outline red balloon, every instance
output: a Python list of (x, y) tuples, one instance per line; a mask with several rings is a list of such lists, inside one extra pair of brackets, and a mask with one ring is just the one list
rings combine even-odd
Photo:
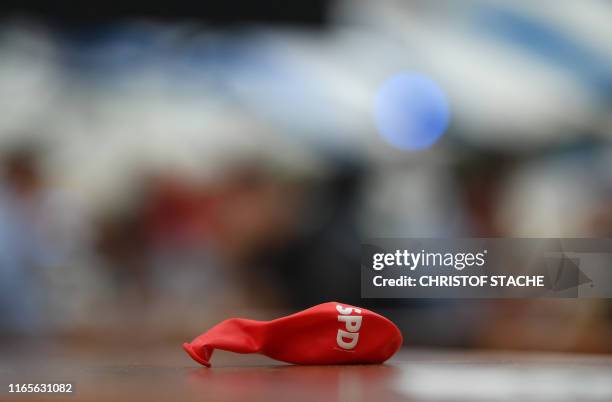
[(334, 364), (379, 364), (390, 358), (402, 345), (402, 335), (396, 325), (386, 318), (369, 310), (335, 302), (328, 302), (310, 308), (297, 313), (270, 321), (258, 321), (239, 318), (228, 319), (218, 324), (189, 343), (184, 343), (183, 348), (196, 361), (208, 367), (214, 350), (218, 349), (240, 353), (259, 353), (277, 360), (295, 364), (313, 365)]

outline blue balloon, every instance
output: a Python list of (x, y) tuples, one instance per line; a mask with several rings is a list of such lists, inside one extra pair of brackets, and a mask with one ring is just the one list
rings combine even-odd
[(377, 129), (387, 142), (393, 146), (403, 150), (421, 150), (431, 147), (444, 133), (448, 126), (450, 118), (449, 108), (446, 96), (439, 86), (431, 79), (423, 75), (411, 73), (401, 73), (393, 76), (382, 83), (377, 92), (374, 104), (374, 116)]

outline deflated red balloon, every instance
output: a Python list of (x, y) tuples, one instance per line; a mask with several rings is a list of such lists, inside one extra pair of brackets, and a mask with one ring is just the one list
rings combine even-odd
[(297, 313), (270, 321), (258, 321), (239, 318), (228, 319), (218, 324), (189, 343), (184, 343), (183, 348), (196, 361), (208, 367), (214, 350), (219, 349), (239, 353), (259, 353), (280, 361), (296, 364), (314, 365), (321, 364), (350, 364), (381, 363), (387, 360), (398, 350), (402, 343), (402, 336), (399, 330), (390, 320), (369, 310), (335, 302), (329, 302), (318, 305)]

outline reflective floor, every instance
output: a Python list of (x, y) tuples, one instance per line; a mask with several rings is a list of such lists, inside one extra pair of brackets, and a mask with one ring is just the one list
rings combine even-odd
[[(325, 366), (294, 366), (277, 363), (258, 355), (240, 355), (218, 352), (214, 356), (212, 369), (200, 367), (185, 355), (179, 344), (175, 347), (82, 348), (42, 347), (34, 343), (26, 346), (6, 348), (0, 351), (1, 401), (24, 401), (59, 400), (82, 401), (157, 401), (168, 400), (321, 402), (326, 401), (528, 401), (612, 401), (612, 356), (540, 354), (530, 353), (422, 350), (404, 349), (385, 365)], [(10, 383), (74, 383), (74, 393), (61, 395), (8, 393)]]

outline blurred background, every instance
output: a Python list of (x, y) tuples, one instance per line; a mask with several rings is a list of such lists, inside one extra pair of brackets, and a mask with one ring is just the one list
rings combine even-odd
[(117, 6), (3, 4), (0, 19), (0, 334), (3, 346), (42, 339), (63, 345), (177, 344), (191, 339), (218, 321), (234, 315), (266, 320), (331, 299), (372, 308), (399, 323), (408, 346), (545, 350), (612, 353), (612, 302), (605, 300), (360, 300), (360, 240), (370, 237), (608, 237), (612, 235), (612, 2), (603, 0), (575, 1), (317, 1), (292, 4), (282, 1), (192, 4), (177, 2), (162, 10)]

